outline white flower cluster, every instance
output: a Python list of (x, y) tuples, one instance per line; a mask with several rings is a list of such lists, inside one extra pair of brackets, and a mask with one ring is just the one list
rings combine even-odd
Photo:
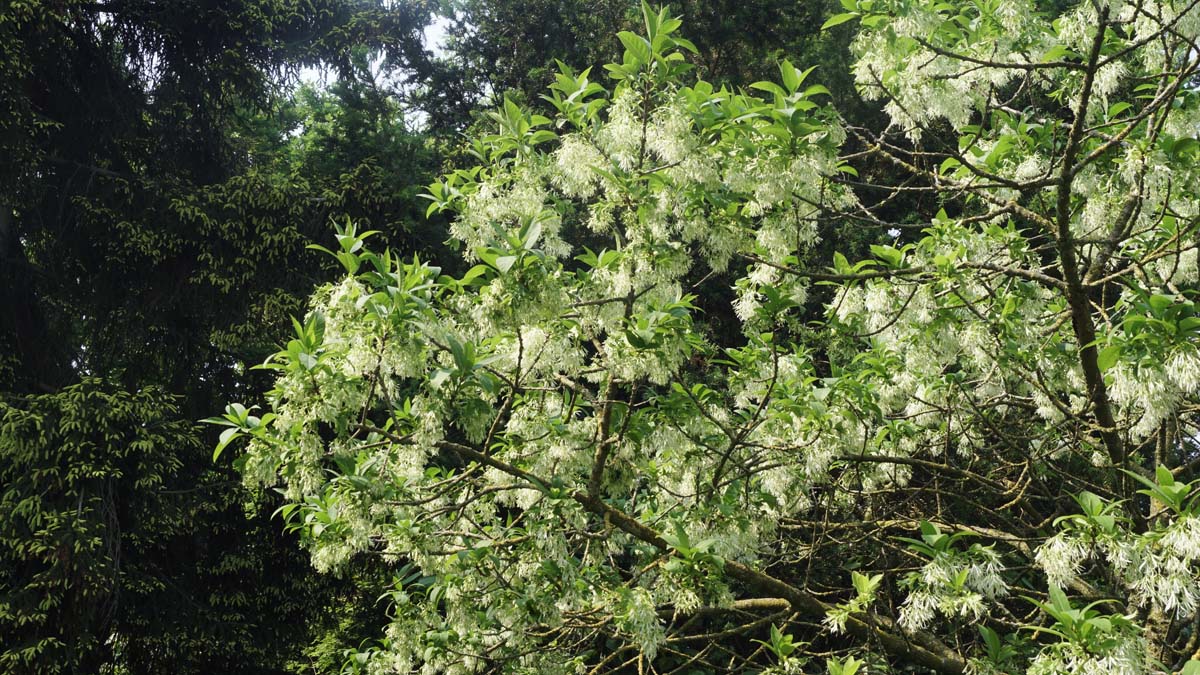
[[(866, 97), (874, 99), (886, 98), (885, 109), (892, 121), (914, 139), (920, 138), (924, 128), (941, 118), (960, 128), (970, 122), (972, 112), (984, 108), (989, 93), (1009, 83), (1019, 72), (1016, 68), (996, 67), (964, 67), (962, 60), (941, 55), (919, 43), (939, 40), (935, 36), (945, 20), (932, 3), (911, 3), (904, 6), (903, 14), (894, 17), (887, 25), (888, 30), (862, 31), (851, 46), (858, 59), (853, 68), (857, 84)], [(1030, 63), (1029, 54), (1045, 50), (1045, 26), (1038, 17), (1034, 5), (1026, 0), (1002, 3), (1003, 10), (994, 15), (1002, 22), (1002, 28), (985, 39), (965, 40), (941, 46), (949, 51), (988, 62)]]
[(568, 255), (573, 248), (561, 238), (560, 231), (562, 224), (561, 215), (550, 207), (547, 184), (552, 162), (544, 158), (519, 164), (505, 172), (500, 172), (483, 181), (475, 192), (469, 196), (462, 216), (453, 222), (450, 229), (452, 236), (464, 244), (465, 251), (469, 258), (474, 259), (478, 248), (503, 243), (504, 234), (519, 232), (521, 228), (537, 223), (541, 231), (538, 247), (550, 256), (561, 257)]
[(1044, 571), (1051, 586), (1064, 588), (1076, 580), (1083, 564), (1091, 556), (1092, 546), (1073, 531), (1063, 531), (1048, 539), (1036, 550), (1035, 561)]
[(900, 610), (899, 621), (903, 626), (913, 629), (923, 629), (939, 617), (959, 617), (973, 620), (981, 618), (987, 610), (987, 603), (1007, 594), (1009, 586), (1002, 576), (1003, 568), (999, 555), (991, 548), (976, 545), (964, 552), (941, 553), (904, 580), (911, 589)]
[(1089, 535), (1077, 529), (1067, 529), (1046, 540), (1037, 550), (1035, 561), (1043, 570), (1052, 586), (1064, 587), (1076, 581), (1084, 563), (1090, 560), (1104, 561), (1125, 588), (1134, 603), (1144, 607), (1156, 607), (1167, 613), (1179, 616), (1192, 616), (1200, 606), (1200, 518), (1186, 514), (1144, 533), (1135, 533), (1122, 529), (1113, 534)]
[(1117, 558), (1112, 561), (1130, 590), (1132, 600), (1143, 606), (1154, 605), (1182, 617), (1192, 616), (1200, 604), (1200, 518), (1185, 516), (1177, 519), (1164, 529), (1140, 536)]
[(1163, 422), (1175, 414), (1182, 402), (1200, 394), (1200, 352), (1194, 346), (1186, 344), (1178, 347), (1160, 365), (1122, 361), (1116, 364), (1111, 371), (1111, 395), (1113, 400), (1121, 405), (1128, 420), (1130, 432), (1135, 438), (1144, 439), (1156, 432)]
[(605, 167), (604, 158), (595, 146), (580, 134), (569, 134), (562, 137), (559, 148), (555, 153), (556, 169), (553, 180), (554, 184), (568, 196), (585, 199), (591, 197), (599, 187), (600, 176), (595, 169)]
[(1114, 644), (1098, 655), (1075, 643), (1063, 641), (1042, 649), (1030, 663), (1026, 673), (1030, 675), (1142, 675), (1153, 672), (1150, 667), (1148, 656), (1150, 651), (1146, 642), (1140, 635), (1123, 633), (1114, 636)]
[(649, 591), (643, 588), (635, 588), (621, 594), (616, 615), (616, 624), (618, 629), (629, 636), (640, 652), (649, 660), (653, 660), (660, 646), (664, 643), (666, 636), (662, 620), (659, 618), (653, 597)]

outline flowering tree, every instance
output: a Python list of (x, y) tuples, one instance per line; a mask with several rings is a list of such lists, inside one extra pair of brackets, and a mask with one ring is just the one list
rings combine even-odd
[[(825, 89), (784, 61), (780, 81), (754, 84), (753, 95), (687, 81), (687, 43), (666, 11), (645, 11), (645, 35), (622, 33), (624, 62), (606, 66), (612, 88), (565, 68), (550, 89), (551, 119), (506, 103), (492, 115), (496, 131), (472, 141), (479, 163), (430, 187), (431, 209), (456, 213), (453, 235), (474, 267), (456, 279), (418, 260), (369, 250), (353, 227), (340, 230), (335, 255), (348, 270), (343, 282), (320, 289), (295, 338), (266, 366), (280, 370), (267, 413), (230, 406), (221, 446), (248, 436), (242, 470), (253, 485), (282, 485), (288, 525), (301, 533), (318, 568), (331, 571), (354, 555), (379, 554), (397, 567), (386, 638), (347, 663), (374, 672), (802, 672), (818, 653), (831, 673), (886, 671), (1089, 673), (1195, 672), (1200, 636), (1200, 528), (1195, 431), (1200, 375), (1196, 309), (1200, 107), (1195, 86), (1200, 13), (1196, 2), (1083, 2), (1049, 21), (1030, 1), (843, 0), (847, 10), (826, 23), (861, 22), (854, 73), (865, 95), (882, 101), (893, 123), (883, 130), (848, 128), (823, 104)], [(829, 223), (855, 223), (879, 233), (870, 258), (819, 260), (814, 246)], [(857, 176), (863, 159), (888, 162), (899, 177), (884, 194)], [(937, 209), (888, 222), (890, 199), (906, 191)], [(735, 288), (731, 301), (696, 296), (715, 279)]]

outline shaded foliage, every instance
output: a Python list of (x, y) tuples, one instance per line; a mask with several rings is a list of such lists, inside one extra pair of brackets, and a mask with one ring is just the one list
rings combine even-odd
[[(507, 95), (521, 103), (542, 107), (541, 96), (557, 71), (556, 61), (572, 64), (596, 64), (618, 60), (622, 49), (612, 36), (620, 30), (640, 30), (641, 20), (636, 0), (537, 0), (530, 2), (479, 0), (451, 0), (443, 11), (449, 17), (448, 48), (451, 58), (441, 62), (437, 85), (430, 87), (430, 96), (437, 97), (454, 90), (455, 98), (427, 101), (438, 122), (461, 125), (478, 102)], [(670, 3), (672, 11), (689, 18), (689, 37), (699, 50), (694, 60), (699, 76), (715, 84), (739, 87), (774, 77), (779, 59), (820, 66), (821, 76), (843, 114), (862, 115), (866, 112), (843, 65), (849, 61), (850, 27), (824, 32), (819, 29), (828, 15), (841, 9), (837, 2), (804, 2), (800, 0), (699, 1), (686, 0)]]
[(145, 580), (155, 578), (153, 549), (167, 536), (178, 534), (183, 526), (178, 500), (163, 499), (162, 491), (180, 469), (186, 455), (199, 452), (200, 441), (189, 423), (179, 421), (177, 408), (162, 390), (148, 389), (131, 395), (90, 378), (56, 393), (0, 402), (0, 446), (5, 450), (0, 465), (0, 507), (6, 515), (0, 522), (0, 632), (6, 636), (0, 666), (5, 672), (95, 672), (112, 656), (109, 635), (119, 621), (120, 604), (149, 590)]
[[(0, 436), (0, 475), (36, 479), (45, 533), (30, 519), (0, 517), (13, 560), (50, 542), (82, 542), (70, 566), (35, 557), (12, 571), (0, 590), (14, 630), (0, 629), (0, 658), (20, 672), (96, 672), (103, 666), (130, 673), (269, 672), (304, 668), (296, 662), (319, 622), (340, 603), (342, 582), (308, 580), (308, 564), (270, 518), (271, 497), (249, 497), (232, 479), (230, 467), (213, 467), (206, 434), (189, 423), (256, 380), (247, 368), (271, 352), (307, 290), (330, 273), (305, 246), (336, 219), (369, 221), (391, 241), (415, 248), (441, 241), (437, 222), (414, 229), (414, 190), (436, 167), (437, 147), (411, 129), (394, 97), (381, 93), (370, 77), (373, 62), (413, 76), (427, 66), (420, 31), (429, 19), (429, 3), (346, 0), (247, 0), (243, 2), (113, 2), (16, 2), (0, 14), (0, 151), (6, 155), (0, 182), (0, 376), (8, 425)], [(337, 83), (326, 93), (291, 90), (303, 68), (324, 68)], [(122, 436), (157, 424), (172, 431), (149, 442)], [(4, 480), (10, 499), (29, 501), (30, 483)], [(82, 440), (64, 443), (60, 421)], [(97, 503), (68, 515), (67, 504)], [(94, 476), (101, 489), (73, 477)]]

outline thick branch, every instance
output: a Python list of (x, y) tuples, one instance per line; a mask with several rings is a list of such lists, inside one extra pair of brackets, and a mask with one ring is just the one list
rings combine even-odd
[(1108, 10), (1106, 6), (1101, 10), (1077, 109), (1063, 156), (1057, 199), (1055, 221), (1059, 259), (1066, 287), (1074, 334), (1079, 348), (1079, 357), (1096, 419), (1100, 426), (1100, 434), (1110, 459), (1115, 466), (1124, 466), (1125, 453), (1098, 360), (1095, 325), (1091, 314), (1090, 301), (1081, 276), (1075, 249), (1075, 241), (1071, 226), (1071, 201), (1076, 159), (1084, 133), (1085, 123), (1107, 24)]

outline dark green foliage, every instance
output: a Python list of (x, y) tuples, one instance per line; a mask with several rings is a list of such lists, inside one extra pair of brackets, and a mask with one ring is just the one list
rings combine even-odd
[(199, 442), (190, 424), (178, 421), (174, 401), (160, 389), (148, 388), (131, 395), (93, 378), (56, 393), (0, 402), (0, 513), (0, 597), (0, 672), (95, 672), (110, 656), (109, 636), (123, 603), (144, 589), (147, 549), (185, 527), (176, 503), (163, 497), (164, 487), (180, 469), (183, 458), (198, 451)]
[[(457, 83), (454, 100), (443, 101), (448, 107), (435, 116), (435, 121), (461, 125), (481, 99), (493, 93), (498, 97), (506, 93), (523, 102), (536, 103), (556, 71), (555, 59), (571, 64), (605, 63), (617, 59), (621, 47), (613, 37), (617, 30), (633, 21), (638, 3), (627, 0), (535, 0), (523, 2), (480, 0), (455, 0), (449, 3), (453, 19), (449, 29), (451, 60), (442, 65), (450, 70), (442, 76)], [(443, 85), (435, 94), (447, 88)]]
[[(640, 30), (640, 14), (637, 0), (537, 0), (530, 2), (483, 0), (454, 0), (449, 3), (451, 59), (442, 64), (441, 78), (457, 81), (455, 86), (431, 86), (432, 95), (443, 95), (450, 89), (457, 90), (455, 99), (430, 101), (440, 121), (463, 122), (470, 105), (490, 96), (508, 95), (518, 101), (540, 105), (540, 96), (557, 71), (555, 60), (574, 65), (618, 61), (622, 45), (613, 37), (619, 30)], [(799, 0), (678, 0), (668, 3), (672, 15), (685, 17), (688, 37), (700, 51), (693, 60), (699, 75), (712, 83), (740, 87), (759, 80), (776, 78), (778, 61), (786, 58), (797, 64), (820, 65), (817, 78), (830, 88), (840, 110), (854, 113), (862, 108), (844, 65), (849, 61), (848, 45), (853, 30), (819, 31), (829, 14), (843, 10), (838, 2), (806, 2)]]
[[(331, 219), (367, 222), (403, 249), (435, 245), (444, 238), (435, 224), (415, 227), (418, 189), (436, 170), (436, 147), (409, 127), (396, 100), (375, 83), (369, 63), (412, 77), (425, 67), (420, 35), (429, 15), (428, 3), (352, 0), (112, 1), (15, 2), (0, 11), (0, 246), (0, 394), (7, 403), (0, 443), (0, 484), (13, 500), (36, 496), (61, 524), (42, 536), (24, 519), (1, 514), (4, 621), (0, 626), (1, 672), (268, 673), (303, 668), (295, 661), (345, 596), (337, 579), (311, 580), (309, 563), (269, 515), (276, 506), (268, 496), (248, 497), (229, 467), (211, 465), (211, 431), (191, 424), (256, 382), (248, 368), (273, 351), (314, 284), (333, 271), (321, 257), (303, 247), (326, 233)], [(70, 566), (28, 554), (47, 537), (82, 542)], [(337, 81), (330, 91), (291, 93), (301, 67), (323, 66)], [(82, 451), (50, 433), (68, 418)], [(153, 446), (130, 445), (137, 433), (156, 433)], [(64, 516), (82, 495), (97, 505)], [(46, 475), (34, 462), (42, 462), (70, 480)], [(35, 419), (56, 420), (39, 431)]]
[[(347, 651), (357, 652), (375, 645), (378, 639), (380, 628), (388, 624), (388, 614), (392, 599), (389, 593), (395, 589), (396, 572), (393, 567), (385, 564), (377, 557), (362, 556), (341, 573), (346, 583), (337, 584), (335, 594), (330, 594), (331, 603), (328, 611), (310, 617), (311, 625), (307, 627), (314, 638), (302, 653), (294, 654), (290, 669), (296, 672), (311, 673), (342, 673), (348, 658)], [(329, 583), (310, 570), (306, 576), (311, 583)]]
[[(112, 662), (129, 673), (244, 673), (248, 675), (293, 671), (287, 666), (318, 634), (319, 621), (337, 608), (343, 583), (336, 579), (314, 579), (306, 557), (296, 554), (294, 541), (282, 533), (277, 521), (270, 521), (271, 505), (262, 500), (248, 513), (239, 502), (250, 498), (228, 484), (226, 475), (214, 472), (199, 478), (180, 475), (174, 496), (188, 515), (185, 526), (174, 537), (157, 537), (145, 555), (146, 574), (131, 582), (114, 634), (119, 648)], [(198, 454), (187, 461), (191, 468), (204, 465)]]
[[(0, 292), (0, 306), (10, 307), (0, 331), (21, 364), (12, 375), (17, 390), (48, 390), (71, 380), (71, 362), (97, 373), (123, 369), (125, 382), (167, 381), (175, 391), (206, 389), (246, 353), (237, 348), (211, 349), (210, 335), (283, 324), (296, 302), (283, 298), (306, 294), (313, 280), (294, 273), (313, 266), (302, 245), (326, 230), (330, 216), (361, 217), (390, 232), (403, 231), (412, 199), (401, 187), (429, 170), (426, 152), (394, 152), (382, 166), (376, 153), (397, 150), (358, 146), (357, 154), (330, 155), (328, 147), (307, 147), (289, 142), (303, 116), (289, 112), (277, 86), (279, 73), (324, 61), (332, 64), (352, 84), (366, 47), (385, 50), (393, 66), (420, 69), (420, 29), (427, 15), (419, 3), (399, 3), (393, 12), (366, 1), (291, 2), (262, 0), (242, 3), (92, 4), (29, 3), (28, 19), (18, 13), (0, 20), (0, 36), (12, 52), (5, 69), (17, 83), (15, 125), (0, 131), (0, 150), (25, 160), (11, 165), (0, 190), (0, 260), (7, 283)], [(408, 136), (400, 116), (374, 105), (364, 108), (357, 124), (378, 124)], [(246, 306), (232, 306), (232, 289), (261, 289)], [(346, 137), (343, 146), (375, 139)], [(206, 414), (206, 404), (188, 412)], [(314, 172), (313, 157), (325, 165)]]
[(260, 501), (248, 522), (242, 494), (224, 473), (205, 468), (209, 452), (194, 424), (180, 419), (176, 399), (155, 386), (130, 394), (109, 383), (90, 378), (57, 393), (14, 398), (0, 405), (0, 511), (0, 598), (0, 672), (93, 673), (108, 669), (131, 673), (258, 673), (284, 669), (326, 626), (343, 599), (337, 580), (311, 577), (307, 560), (269, 519), (269, 504)]

